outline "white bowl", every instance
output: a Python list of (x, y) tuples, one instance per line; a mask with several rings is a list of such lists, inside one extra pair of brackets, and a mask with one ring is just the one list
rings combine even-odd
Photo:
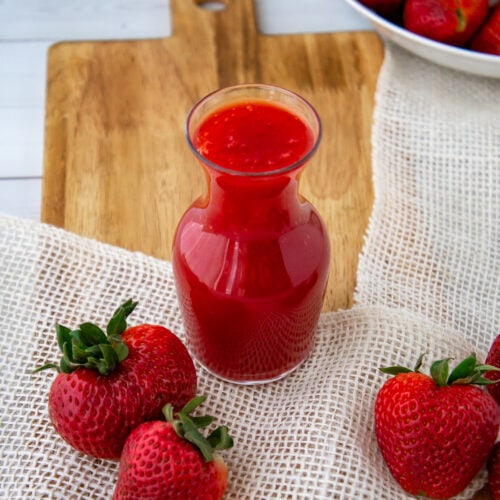
[(380, 35), (413, 53), (430, 61), (449, 68), (485, 77), (500, 78), (500, 56), (481, 53), (437, 42), (415, 34), (388, 21), (355, 0), (346, 0), (348, 4), (372, 23)]

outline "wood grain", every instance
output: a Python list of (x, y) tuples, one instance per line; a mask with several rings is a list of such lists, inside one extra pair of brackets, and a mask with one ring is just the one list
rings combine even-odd
[(204, 181), (199, 167), (187, 149), (183, 133), (185, 117), (195, 101), (217, 88), (241, 82), (259, 82), (279, 85), (300, 93), (319, 110), (324, 129), (322, 145), (303, 175), (301, 191), (320, 210), (329, 228), (332, 247), (332, 268), (324, 309), (348, 308), (352, 303), (357, 261), (373, 200), (370, 159), (370, 134), (375, 86), (383, 55), (382, 43), (374, 32), (269, 36), (256, 31), (252, 0), (231, 1), (223, 11), (213, 12), (201, 8), (193, 1), (177, 0), (172, 2), (173, 35), (166, 39), (126, 42), (59, 43), (49, 51), (45, 136), (44, 175), (42, 199), (42, 220), (86, 236), (169, 260), (175, 227), (187, 205), (204, 191)]

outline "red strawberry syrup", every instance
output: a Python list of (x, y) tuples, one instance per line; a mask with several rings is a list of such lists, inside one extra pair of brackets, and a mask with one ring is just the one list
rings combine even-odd
[(298, 195), (298, 175), (315, 144), (313, 132), (303, 120), (286, 109), (264, 101), (236, 103), (219, 109), (204, 119), (193, 132), (191, 141), (207, 174), (209, 192), (190, 207), (180, 222), (174, 244), (173, 261), (176, 284), (190, 349), (193, 354), (208, 370), (224, 379), (242, 383), (257, 383), (281, 378), (302, 363), (310, 353), (325, 291), (329, 264), (329, 244), (324, 224), (313, 206)]

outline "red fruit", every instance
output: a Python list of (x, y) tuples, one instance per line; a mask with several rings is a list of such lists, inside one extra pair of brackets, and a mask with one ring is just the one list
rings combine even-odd
[(84, 453), (100, 458), (119, 459), (127, 435), (142, 422), (159, 418), (164, 405), (171, 402), (176, 409), (182, 408), (196, 393), (197, 378), (193, 362), (186, 348), (177, 336), (162, 326), (152, 325), (140, 325), (126, 329), (126, 318), (137, 304), (128, 301), (116, 311), (107, 328), (107, 336), (99, 327), (86, 322), (74, 331), (57, 324), (58, 342), (64, 354), (59, 366), (47, 365), (41, 368), (57, 367), (59, 373), (52, 384), (49, 395), (49, 415), (54, 428), (70, 445)]
[(492, 451), (488, 460), (488, 488), (490, 493), (493, 500), (500, 500), (500, 444), (496, 444)]
[(360, 2), (370, 9), (382, 16), (386, 18), (392, 19), (400, 17), (404, 2), (404, 0), (360, 0)]
[(473, 38), (470, 45), (470, 49), (480, 52), (496, 55), (500, 55), (500, 2), (492, 10), (486, 21)]
[(375, 431), (380, 450), (389, 470), (405, 491), (413, 495), (421, 495), (433, 498), (450, 498), (465, 489), (486, 461), (496, 439), (500, 422), (500, 409), (490, 394), (470, 383), (488, 383), (482, 376), (484, 365), (477, 365), (475, 355), (471, 355), (459, 364), (448, 377), (448, 359), (437, 361), (431, 367), (431, 377), (418, 371), (421, 365), (422, 357), (413, 371), (400, 367), (392, 367), (381, 370), (396, 376), (386, 382), (378, 393), (375, 404)]
[[(491, 346), (485, 361), (485, 365), (490, 365), (493, 367), (500, 368), (500, 335), (498, 335), (493, 342)], [(500, 384), (496, 383), (487, 386), (487, 389), (497, 402), (500, 405)], [(485, 372), (485, 378), (491, 381), (500, 381), (500, 371), (492, 371), (494, 370)]]
[(488, 13), (488, 0), (407, 0), (404, 8), (403, 21), (404, 27), (410, 31), (430, 39), (453, 45), (462, 46), (470, 39), (485, 19)]
[(117, 484), (114, 493), (113, 500), (162, 500), (167, 499), (218, 500), (223, 497), (227, 484), (228, 471), (223, 459), (215, 451), (229, 448), (234, 444), (225, 427), (219, 427), (206, 437), (199, 433), (198, 429), (212, 423), (212, 417), (190, 417), (189, 414), (204, 401), (205, 397), (198, 397), (190, 401), (175, 418), (170, 404), (163, 409), (167, 421), (158, 421), (143, 423), (132, 432), (126, 441), (121, 458)]

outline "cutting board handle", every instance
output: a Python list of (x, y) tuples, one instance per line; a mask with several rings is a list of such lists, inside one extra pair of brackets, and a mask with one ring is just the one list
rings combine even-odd
[[(176, 27), (181, 25), (187, 21), (193, 23), (212, 23), (217, 31), (226, 27), (231, 27), (231, 38), (235, 36), (234, 23), (245, 22), (242, 28), (247, 28), (256, 29), (256, 20), (253, 0), (171, 0), (171, 4), (174, 33), (177, 33)], [(209, 4), (218, 4), (224, 7), (215, 10), (209, 8)]]
[(206, 0), (171, 0), (172, 28), (173, 45), (178, 42), (178, 51), (196, 62), (195, 66), (201, 64), (199, 56), (207, 57), (207, 50), (213, 51), (210, 58), (206, 64), (216, 64), (215, 72), (218, 81), (216, 87), (221, 87), (238, 83), (262, 81), (258, 69), (262, 54), (259, 42), (260, 35), (257, 28), (254, 6), (253, 0), (222, 0), (226, 5), (224, 9), (216, 11), (210, 10), (202, 5)]

